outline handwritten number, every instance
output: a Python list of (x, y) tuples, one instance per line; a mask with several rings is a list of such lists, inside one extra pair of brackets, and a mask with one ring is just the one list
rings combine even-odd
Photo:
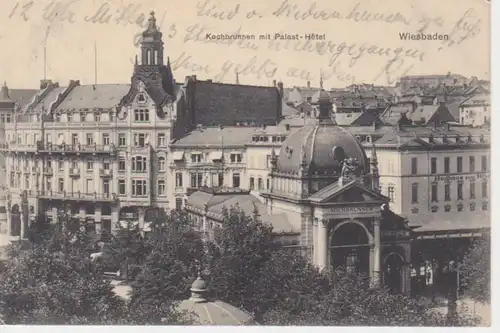
[(9, 18), (11, 18), (15, 15), (19, 8), (20, 11), (19, 14), (24, 20), (24, 21), (28, 21), (28, 17), (27, 14), (28, 10), (32, 7), (34, 3), (33, 1), (29, 1), (20, 7), (20, 3), (18, 1), (12, 10), (9, 16)]

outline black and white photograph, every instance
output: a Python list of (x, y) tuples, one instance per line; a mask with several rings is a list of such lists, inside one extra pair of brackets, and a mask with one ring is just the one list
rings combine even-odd
[(488, 327), (492, 326), (491, 287), (491, 214), (495, 207), (491, 176), (493, 133), (490, 66), (490, 1), (422, 0), (240, 0), (143, 0), (5, 0), (0, 3), (0, 305), (0, 325), (18, 325), (323, 326)]

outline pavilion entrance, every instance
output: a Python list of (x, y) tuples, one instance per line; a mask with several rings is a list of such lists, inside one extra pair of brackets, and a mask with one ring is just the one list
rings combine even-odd
[(370, 276), (370, 243), (366, 229), (356, 222), (348, 222), (338, 226), (337, 228), (333, 229), (330, 241), (330, 248), (329, 248), (331, 268), (336, 270), (340, 269), (343, 271), (349, 272)]

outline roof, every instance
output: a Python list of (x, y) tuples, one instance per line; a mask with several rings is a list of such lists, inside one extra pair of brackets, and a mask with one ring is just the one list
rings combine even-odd
[[(487, 212), (479, 211), (481, 212), (462, 212), (459, 214), (454, 214), (450, 213), (449, 218), (442, 214), (419, 214), (414, 216), (410, 216), (409, 221), (409, 226), (420, 226), (414, 230), (417, 233), (432, 231), (470, 230), (491, 228), (491, 215)], [(456, 205), (456, 203), (449, 203), (451, 204)]]
[(242, 85), (238, 84), (215, 83), (211, 81), (206, 81), (192, 80), (188, 86), (194, 96), (194, 123), (209, 126), (219, 125), (230, 126), (234, 126), (238, 123), (250, 123), (258, 126), (263, 125), (275, 125), (279, 121), (281, 108), (283, 102), (277, 87), (269, 87)]
[[(61, 94), (68, 88), (66, 87), (50, 87), (46, 89), (48, 89), (42, 98), (37, 102), (36, 102), (32, 105), (26, 104), (25, 108), (26, 107), (29, 107), (30, 109), (25, 111), (32, 112), (41, 112), (43, 108), (46, 112), (48, 112), (53, 103), (57, 101), (59, 94)], [(41, 93), (40, 91), (39, 94)]]
[[(339, 171), (341, 160), (346, 157), (352, 157), (358, 160), (362, 168), (368, 168), (365, 151), (355, 137), (347, 130), (339, 126), (322, 124), (315, 125), (307, 125), (290, 134), (282, 145), (277, 164), (277, 172), (287, 174), (300, 174), (302, 161), (305, 160), (307, 173), (312, 174), (316, 173), (325, 174), (330, 174)], [(338, 151), (340, 155), (335, 155), (333, 151), (335, 147), (340, 148)]]
[(56, 110), (91, 108), (101, 108), (105, 109), (114, 107), (119, 103), (122, 98), (126, 95), (130, 88), (130, 84), (99, 84), (95, 85), (82, 85), (74, 87), (56, 108)]
[(242, 146), (248, 143), (252, 142), (252, 135), (260, 128), (256, 127), (225, 127), (221, 129), (218, 127), (206, 127), (208, 128), (199, 129), (191, 131), (181, 138), (172, 143), (172, 147), (179, 146), (189, 146), (193, 145), (200, 146), (216, 146), (220, 147), (225, 146)]
[(195, 324), (204, 325), (229, 325), (233, 326), (238, 325), (247, 325), (253, 323), (253, 318), (250, 314), (222, 301), (214, 301), (196, 302), (190, 299), (179, 302), (177, 309), (181, 311), (186, 311), (188, 316), (190, 315)]
[(205, 204), (207, 207), (209, 212), (222, 216), (223, 209), (237, 206), (245, 212), (252, 213), (256, 207), (260, 215), (261, 220), (270, 224), (273, 228), (273, 233), (296, 233), (301, 231), (299, 230), (295, 230), (289, 222), (284, 214), (268, 214), (266, 206), (255, 196), (246, 191), (240, 191), (240, 193), (231, 192), (225, 193), (208, 193), (209, 191), (200, 190), (190, 195), (187, 200), (187, 205), (189, 205), (201, 209), (205, 209)]

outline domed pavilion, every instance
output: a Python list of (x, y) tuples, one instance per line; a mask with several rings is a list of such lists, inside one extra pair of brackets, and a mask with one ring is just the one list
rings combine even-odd
[(292, 227), (293, 232), (281, 235), (283, 239), (296, 238), (296, 248), (320, 268), (342, 268), (366, 274), (378, 283), (380, 279), (396, 291), (409, 291), (410, 272), (408, 264), (411, 260), (410, 255), (409, 229), (405, 220), (389, 210), (389, 198), (380, 194), (377, 155), (373, 147), (371, 162), (367, 157), (362, 146), (355, 137), (343, 128), (335, 124), (332, 104), (326, 92), (322, 88), (318, 93), (318, 124), (306, 125), (288, 136), (281, 148), (279, 155), (272, 151), (270, 176), (271, 180), (270, 189), (263, 194), (268, 216), (284, 217)]
[(178, 306), (178, 310), (184, 311), (194, 320), (195, 324), (204, 325), (230, 325), (234, 326), (239, 325), (249, 325), (256, 324), (253, 319), (252, 315), (229, 304), (218, 300), (212, 300), (207, 296), (208, 291), (206, 282), (199, 276), (193, 283), (191, 287), (191, 297), (188, 299), (181, 302)]

